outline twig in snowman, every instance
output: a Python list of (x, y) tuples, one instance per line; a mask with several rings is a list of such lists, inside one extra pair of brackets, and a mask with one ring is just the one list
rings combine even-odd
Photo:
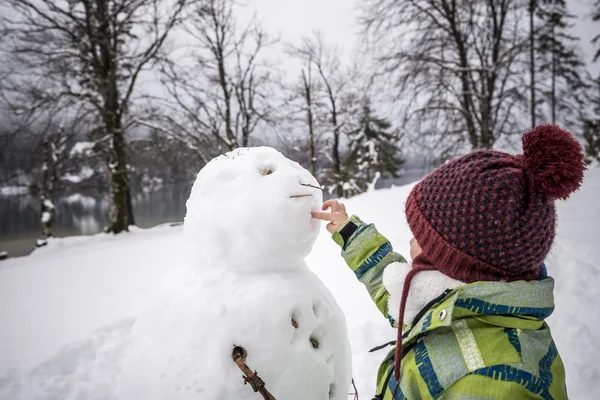
[(349, 396), (354, 396), (353, 399), (354, 400), (359, 400), (358, 390), (357, 390), (354, 379), (352, 379), (352, 386), (354, 390), (354, 393), (349, 393)]
[(276, 400), (274, 396), (267, 390), (265, 386), (265, 382), (258, 376), (256, 371), (252, 371), (246, 364), (245, 362), (247, 355), (247, 351), (241, 346), (234, 345), (232, 357), (234, 361), (243, 373), (243, 379), (245, 384), (249, 383), (252, 388), (254, 392), (258, 392), (262, 395), (265, 400)]

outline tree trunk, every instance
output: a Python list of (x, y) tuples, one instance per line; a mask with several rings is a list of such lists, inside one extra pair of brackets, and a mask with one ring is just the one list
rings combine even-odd
[(110, 139), (108, 143), (107, 156), (109, 180), (109, 204), (108, 221), (105, 231), (112, 233), (119, 233), (123, 231), (128, 231), (129, 221), (129, 185), (127, 169), (125, 138), (121, 123), (123, 109), (127, 105), (119, 103), (119, 93), (117, 80), (118, 60), (114, 49), (111, 44), (111, 35), (107, 4), (103, 1), (98, 1), (98, 14), (101, 21), (99, 47), (102, 69), (100, 73), (102, 80), (102, 89), (104, 101), (103, 105), (102, 116), (106, 133)]
[(126, 195), (127, 199), (128, 219), (128, 226), (132, 226), (135, 225), (135, 221), (134, 216), (132, 201), (131, 190), (130, 186), (128, 185), (127, 189), (127, 193)]
[[(319, 69), (322, 78), (327, 90), (331, 108), (331, 121), (333, 129), (333, 142), (332, 151), (333, 167), (336, 179), (339, 181), (341, 176), (341, 166), (339, 150), (339, 142), (340, 130), (338, 124), (336, 101), (332, 88), (325, 76), (322, 69)], [(341, 197), (344, 195), (342, 187), (338, 184), (337, 187), (337, 196)]]
[(225, 105), (225, 122), (226, 134), (229, 150), (232, 150), (237, 147), (236, 138), (235, 138), (232, 130), (231, 115), (231, 98), (229, 90), (228, 91), (224, 57), (221, 47), (217, 51), (218, 62), (219, 82), (221, 89), (223, 93)]
[(304, 84), (305, 94), (305, 98), (307, 109), (307, 121), (309, 132), (309, 154), (310, 152), (309, 168), (312, 175), (316, 177), (316, 159), (314, 137), (314, 124), (312, 110), (311, 76), (310, 64), (309, 62), (308, 80), (305, 73), (302, 69), (302, 75)]
[(249, 143), (249, 136), (248, 132), (249, 132), (245, 127), (242, 132), (243, 137), (242, 146), (243, 147), (248, 147)]
[(109, 203), (108, 222), (105, 232), (118, 233), (128, 230), (130, 220), (129, 213), (131, 210), (126, 154), (126, 146), (125, 139), (118, 110), (116, 81), (113, 73), (109, 73), (110, 81), (107, 99), (105, 104), (104, 117), (105, 128), (108, 136), (110, 137), (108, 153), (109, 195)]
[(493, 105), (491, 104), (493, 100), (491, 97), (491, 86), (495, 83), (490, 78), (482, 76), (482, 84), (484, 87), (483, 91), (484, 95), (481, 100), (482, 104), (481, 109), (481, 120), (480, 147), (482, 148), (491, 149), (494, 141), (492, 129), (491, 112)]
[[(252, 119), (252, 115), (248, 111), (244, 111), (243, 114), (242, 138), (242, 147), (249, 147), (249, 137), (252, 130), (251, 125)], [(254, 110), (252, 100), (250, 97), (248, 107), (247, 106), (246, 110)], [(250, 92), (249, 95), (251, 98), (252, 94)]]
[(44, 161), (42, 169), (42, 181), (40, 189), (40, 200), (41, 222), (42, 239), (44, 240), (52, 236), (52, 230), (55, 219), (56, 208), (54, 204), (55, 200), (55, 192), (57, 179), (56, 174), (56, 166), (54, 162), (53, 145), (51, 141), (46, 137), (43, 144), (44, 150)]
[(462, 113), (465, 121), (470, 142), (473, 149), (480, 148), (480, 139), (477, 133), (473, 119), (472, 115), (473, 109), (472, 99), (468, 91), (470, 86), (468, 82), (468, 77), (466, 72), (461, 75), (461, 80), (463, 91), (462, 99), (464, 112)]
[(122, 131), (115, 129), (112, 133), (112, 148), (108, 159), (109, 183), (109, 209), (108, 224), (105, 230), (111, 233), (119, 233), (123, 231), (128, 231), (129, 219), (128, 193), (129, 193), (127, 168), (125, 148), (125, 140)]
[(553, 24), (551, 33), (552, 41), (552, 62), (551, 85), (551, 120), (552, 124), (556, 124), (556, 62), (556, 47), (555, 28)]
[[(339, 137), (340, 135), (337, 118), (337, 111), (335, 106), (335, 102), (332, 98), (332, 123), (334, 128), (333, 131), (333, 154), (334, 170), (338, 180), (341, 175), (341, 166), (339, 150)], [(337, 193), (338, 197), (343, 197), (343, 188), (338, 185), (337, 189)]]
[(469, 64), (466, 47), (465, 40), (461, 33), (456, 21), (452, 16), (450, 27), (452, 31), (453, 38), (457, 46), (459, 55), (460, 65), (462, 69), (460, 76), (462, 92), (462, 102), (461, 106), (463, 110), (462, 114), (464, 118), (467, 129), (468, 136), (472, 147), (474, 149), (480, 148), (480, 138), (477, 132), (473, 116), (474, 108), (471, 90), (469, 82)]
[(531, 106), (531, 129), (535, 128), (536, 124), (536, 104), (535, 81), (535, 46), (534, 23), (534, 16), (536, 5), (535, 0), (530, 0), (529, 12), (530, 22), (529, 20), (530, 26), (530, 86)]
[[(249, 137), (251, 133), (251, 128), (252, 116), (249, 110), (254, 110), (254, 94), (256, 91), (254, 80), (251, 75), (248, 85), (249, 86), (248, 93), (248, 101), (243, 113), (244, 119), (243, 123), (242, 132), (243, 147), (248, 147), (249, 143)], [(242, 92), (242, 96), (241, 100), (244, 101), (244, 92)], [(242, 81), (242, 86), (244, 84)]]

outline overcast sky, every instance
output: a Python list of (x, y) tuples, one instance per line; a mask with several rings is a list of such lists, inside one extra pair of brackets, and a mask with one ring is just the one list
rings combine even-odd
[(345, 47), (347, 51), (352, 49), (356, 42), (356, 35), (358, 28), (354, 0), (249, 0), (250, 7), (257, 11), (259, 19), (263, 22), (268, 32), (279, 33), (283, 41), (297, 42), (302, 36), (311, 34), (315, 29), (323, 32), (327, 41)]
[[(247, 0), (251, 10), (255, 10), (268, 32), (279, 34), (282, 40), (288, 42), (298, 42), (303, 35), (308, 35), (314, 30), (321, 30), (325, 35), (327, 42), (343, 47), (348, 52), (353, 50), (358, 42), (358, 30), (356, 6), (357, 1), (353, 0)], [(592, 23), (590, 16), (594, 0), (567, 0), (568, 7), (571, 12), (579, 16), (573, 29), (575, 34), (581, 37), (581, 50), (585, 57), (587, 62), (591, 62), (593, 47), (590, 42), (594, 35), (600, 32), (600, 23)], [(600, 72), (600, 61), (589, 68), (594, 73)]]

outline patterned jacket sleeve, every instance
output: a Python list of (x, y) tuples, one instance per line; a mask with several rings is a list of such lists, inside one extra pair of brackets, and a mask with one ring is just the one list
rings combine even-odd
[(383, 284), (382, 278), (385, 267), (394, 262), (407, 262), (400, 254), (394, 252), (390, 243), (384, 236), (379, 233), (373, 224), (366, 224), (356, 216), (352, 216), (333, 235), (333, 239), (342, 249), (342, 256), (355, 275), (366, 287), (373, 301), (382, 314), (387, 318), (393, 327), (397, 327), (397, 322), (388, 314), (388, 302), (389, 294)]

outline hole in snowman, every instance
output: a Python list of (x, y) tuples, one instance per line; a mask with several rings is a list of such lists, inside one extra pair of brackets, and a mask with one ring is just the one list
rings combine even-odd
[[(290, 342), (292, 345), (296, 345), (300, 346), (306, 339), (305, 333), (303, 331), (307, 328), (304, 323), (305, 321), (302, 317), (303, 314), (301, 309), (298, 307), (294, 307), (291, 311), (289, 315), (289, 322), (292, 327), (291, 332)], [(300, 327), (301, 323), (302, 322), (303, 327)]]
[(319, 341), (313, 336), (311, 336), (309, 340), (313, 348), (318, 349), (320, 345)]
[(290, 321), (292, 326), (296, 329), (298, 329), (299, 325), (298, 322), (300, 318), (299, 317), (299, 313), (300, 315), (298, 308), (294, 307), (291, 312), (290, 315)]
[(319, 302), (315, 302), (313, 305), (312, 309), (315, 316), (318, 318), (321, 316), (322, 306)]
[(263, 167), (259, 169), (259, 173), (264, 176), (270, 175), (274, 173), (274, 168), (272, 167)]
[(329, 397), (330, 399), (334, 398), (334, 397), (336, 393), (336, 388), (335, 384), (331, 383), (329, 389)]

